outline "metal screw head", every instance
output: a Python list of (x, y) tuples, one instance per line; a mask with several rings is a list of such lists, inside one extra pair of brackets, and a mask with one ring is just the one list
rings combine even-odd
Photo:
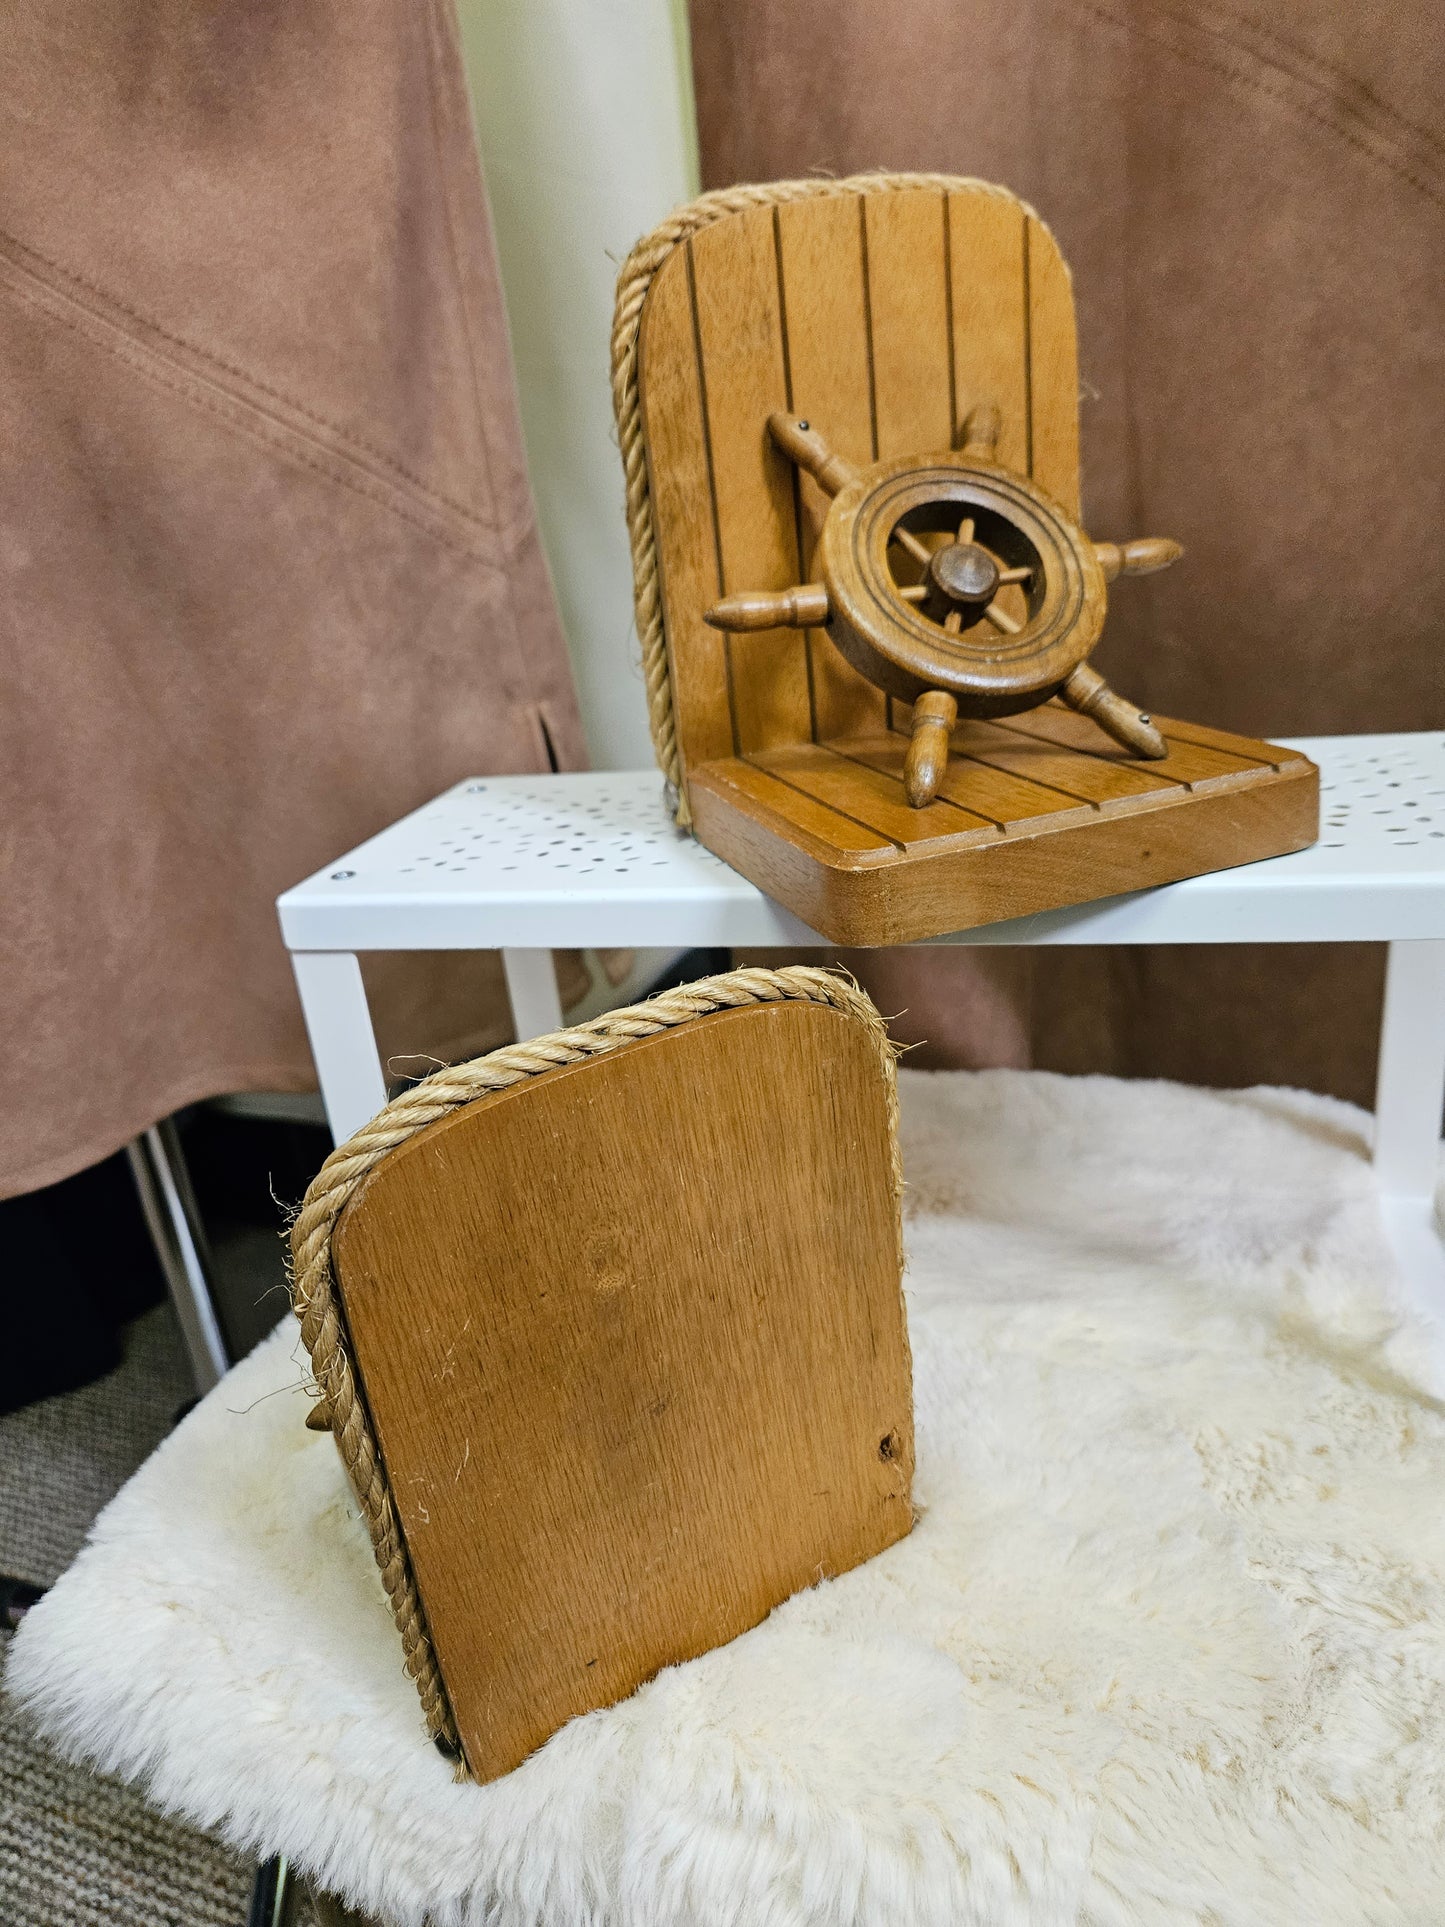
[(1147, 725), (1152, 722), (1152, 718), (1150, 714), (1144, 712), (1140, 712), (1138, 717), (1139, 723)]
[(799, 431), (808, 432), (810, 429), (810, 422), (805, 419), (800, 419), (797, 424)]
[(346, 880), (354, 878), (356, 872), (349, 869), (341, 869), (330, 873), (331, 880)]

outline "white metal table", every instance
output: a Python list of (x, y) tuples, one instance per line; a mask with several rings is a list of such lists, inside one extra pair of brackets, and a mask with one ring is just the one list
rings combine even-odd
[[(562, 1017), (550, 952), (565, 947), (816, 945), (825, 940), (669, 822), (660, 775), (638, 772), (487, 778), (463, 782), (283, 895), (277, 907), (295, 971), (328, 1119), (338, 1142), (377, 1112), (387, 1094), (356, 953), (372, 950), (500, 949), (519, 1038), (560, 1027)], [(1309, 850), (1159, 888), (958, 933), (938, 941), (975, 944), (1046, 944), (1384, 941), (1390, 948), (1377, 1084), (1374, 1164), (1386, 1226), (1403, 1271), (1444, 1312), (1445, 1268), (1434, 1210), (1445, 1077), (1445, 735), (1430, 733), (1296, 740), (1322, 772), (1322, 840)]]

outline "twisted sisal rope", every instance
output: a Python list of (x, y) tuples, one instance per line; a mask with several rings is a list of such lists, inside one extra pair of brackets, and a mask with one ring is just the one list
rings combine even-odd
[(626, 482), (626, 509), (633, 569), (636, 619), (654, 752), (676, 799), (675, 812), (678, 825), (690, 828), (691, 820), (677, 735), (658, 575), (658, 560), (644, 441), (638, 374), (638, 346), (643, 309), (651, 282), (673, 249), (709, 224), (748, 209), (821, 196), (874, 194), (909, 189), (980, 192), (1016, 203), (1027, 214), (1038, 218), (1029, 205), (998, 184), (952, 175), (879, 172), (837, 179), (808, 179), (736, 186), (711, 192), (679, 208), (633, 247), (618, 278), (611, 344), (611, 375), (614, 411)]
[(359, 1184), (393, 1150), (421, 1129), (475, 1100), (560, 1066), (581, 1062), (720, 1010), (785, 1000), (812, 1001), (833, 1007), (867, 1026), (886, 1079), (892, 1135), (894, 1196), (901, 1201), (894, 1052), (874, 1005), (850, 980), (822, 969), (796, 966), (775, 970), (750, 968), (708, 978), (568, 1029), (494, 1051), (481, 1058), (439, 1070), (397, 1097), (330, 1155), (309, 1188), (291, 1228), (292, 1296), (324, 1411), (362, 1512), (403, 1646), (405, 1668), (418, 1689), (429, 1733), (460, 1758), (460, 1743), (377, 1444), (349, 1355), (344, 1320), (334, 1287), (330, 1246), (337, 1220)]

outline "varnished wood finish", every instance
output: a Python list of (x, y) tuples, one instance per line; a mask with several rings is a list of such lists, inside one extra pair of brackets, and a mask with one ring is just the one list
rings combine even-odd
[(771, 439), (797, 466), (814, 479), (824, 494), (831, 498), (858, 478), (860, 469), (831, 448), (808, 419), (783, 410), (776, 410), (768, 418), (768, 429)]
[[(694, 286), (693, 328), (706, 399), (706, 428), (718, 573), (716, 595), (790, 585), (807, 577), (798, 573), (791, 462), (770, 442), (765, 425), (769, 413), (786, 403), (787, 369), (773, 210), (759, 207), (704, 229), (686, 244)], [(727, 639), (734, 738), (741, 750), (806, 739), (812, 731), (806, 636), (783, 629)], [(697, 539), (705, 543), (708, 497), (691, 504)], [(644, 385), (650, 347), (643, 345)]]
[[(947, 451), (877, 464), (842, 484), (823, 527), (814, 566), (830, 602), (829, 635), (852, 664), (891, 695), (911, 703), (930, 689), (947, 689), (965, 715), (1007, 714), (1048, 698), (1086, 657), (1102, 630), (1107, 597), (1094, 546), (1053, 504), (1008, 469)], [(1011, 533), (990, 535), (996, 564), (1014, 542), (1013, 560), (1024, 563), (1032, 589), (1018, 616), (988, 598), (985, 606), (951, 598), (963, 625), (941, 619), (949, 599), (935, 571), (948, 548), (972, 553), (979, 538), (949, 542), (947, 537), (977, 522)], [(916, 607), (899, 596), (893, 545), (903, 544), (928, 573), (938, 599)], [(945, 550), (938, 553), (898, 526), (901, 515), (926, 514)], [(1005, 651), (1000, 637), (1020, 640)]]
[(934, 799), (924, 810), (908, 807), (904, 787), (908, 735), (901, 731), (781, 749), (710, 765), (697, 776), (692, 793), (700, 834), (707, 843), (832, 942), (863, 945), (907, 942), (1172, 881), (1307, 846), (1318, 834), (1318, 771), (1306, 758), (1268, 744), (1154, 717), (1167, 751), (1158, 761), (1137, 762), (1084, 717), (1053, 704), (997, 723), (961, 722)]
[[(993, 461), (1001, 433), (1001, 411), (992, 403), (978, 403), (962, 425), (960, 450), (858, 467), (835, 452), (809, 420), (776, 410), (768, 418), (769, 437), (830, 501), (813, 559), (822, 582), (728, 596), (703, 612), (708, 625), (737, 635), (775, 627), (825, 626), (828, 637), (857, 672), (891, 696), (918, 704), (905, 788), (910, 805), (921, 807), (933, 798), (957, 712), (984, 718), (1018, 712), (1056, 695), (1137, 755), (1156, 759), (1166, 752), (1147, 716), (1112, 690), (1086, 659), (1101, 630), (1107, 605), (1106, 583), (1122, 574), (1154, 574), (1180, 558), (1182, 546), (1168, 537), (1095, 544), (1029, 480)], [(1000, 594), (1010, 584), (1026, 589), (1022, 615), (1009, 611)], [(979, 537), (980, 524), (988, 527), (992, 550)], [(910, 566), (922, 572), (917, 582), (905, 580)], [(1006, 652), (997, 637), (1020, 641)], [(928, 518), (910, 527), (908, 515)]]
[(1120, 697), (1089, 664), (1083, 663), (1075, 669), (1059, 691), (1060, 700), (1069, 707), (1089, 717), (1115, 741), (1138, 755), (1151, 760), (1162, 758), (1168, 753), (1164, 739), (1149, 715)]
[[(721, 218), (674, 251), (655, 275), (641, 324), (641, 389), (661, 567), (670, 671), (687, 794), (698, 836), (834, 942), (902, 942), (1298, 849), (1317, 836), (1317, 775), (1304, 759), (1178, 723), (1139, 722), (1140, 709), (1086, 675), (1069, 689), (1123, 740), (1155, 761), (1136, 760), (1058, 702), (1021, 714), (917, 663), (900, 668), (853, 640), (819, 547), (832, 488), (850, 488), (849, 473), (963, 445), (1032, 481), (1076, 524), (1079, 514), (1078, 373), (1068, 273), (1049, 234), (1017, 202), (976, 189), (925, 186), (804, 198)], [(914, 809), (904, 786), (911, 702), (944, 688), (974, 717), (956, 728), (946, 765), (932, 741)], [(917, 583), (896, 576), (898, 629), (927, 638), (921, 614), (932, 612), (942, 660), (970, 616), (958, 603), (945, 610), (929, 549), (916, 559)], [(1080, 580), (1101, 611), (1108, 579), (1165, 565), (1179, 550), (1167, 541), (1081, 542)], [(1030, 623), (1027, 582), (1002, 571), (999, 592), (970, 632), (1001, 646)], [(703, 613), (726, 597), (765, 595), (734, 634), (709, 627)], [(1050, 688), (1062, 688), (1078, 659), (1060, 658)], [(974, 541), (965, 503), (955, 540)], [(796, 466), (777, 439), (800, 441)]]
[(963, 424), (960, 439), (960, 453), (967, 460), (995, 461), (1001, 429), (1001, 412), (993, 402), (981, 402), (971, 409)]
[(872, 1039), (855, 1019), (818, 1004), (782, 1003), (723, 1012), (481, 1100), (405, 1142), (366, 1180), (340, 1221), (333, 1249), (350, 1338), (469, 1766), (481, 1780), (507, 1772), (571, 1716), (618, 1700), (659, 1669), (731, 1639), (799, 1587), (856, 1565), (909, 1531), (913, 1453), (909, 1357), (902, 1307), (887, 1084)]
[[(963, 425), (961, 450), (858, 467), (837, 454), (810, 421), (777, 410), (767, 418), (770, 438), (830, 500), (814, 558), (822, 582), (726, 596), (703, 613), (708, 625), (737, 635), (770, 628), (822, 626), (849, 664), (890, 696), (918, 704), (905, 794), (916, 808), (932, 799), (947, 751), (946, 734), (959, 712), (985, 718), (1019, 712), (1056, 694), (1137, 755), (1155, 759), (1165, 753), (1162, 739), (1139, 708), (1119, 696), (1085, 660), (1103, 626), (1107, 582), (1121, 575), (1154, 573), (1180, 558), (1181, 546), (1168, 537), (1096, 544), (1024, 478), (991, 462), (1002, 429), (999, 409), (979, 403)], [(1022, 616), (1011, 613), (1000, 596), (1009, 584), (1026, 589)], [(934, 546), (901, 518), (926, 514)], [(981, 523), (989, 528), (992, 550), (977, 535)], [(921, 572), (919, 581), (904, 580), (911, 565)], [(1006, 652), (997, 637), (1020, 641)]]
[[(1034, 476), (1033, 454), (1040, 437), (1035, 385), (1038, 371), (1063, 362), (1065, 381), (1072, 370), (1076, 398), (1077, 381), (1072, 304), (1039, 316), (1034, 312), (1030, 284), (1041, 258), (1058, 255), (1049, 236), (1019, 207), (991, 197), (956, 191), (948, 197), (948, 238), (956, 411), (949, 432), (980, 403), (993, 404), (1001, 413), (996, 459), (1019, 473)], [(1077, 458), (1070, 474), (1066, 456), (1045, 488), (1071, 513), (1078, 509)]]
[(711, 626), (734, 634), (779, 627), (810, 628), (826, 622), (829, 615), (829, 594), (821, 585), (807, 584), (781, 591), (744, 593), (725, 598), (706, 611), (705, 620)]
[(650, 357), (657, 372), (641, 389), (660, 580), (666, 612), (667, 649), (679, 754), (684, 771), (735, 750), (730, 639), (704, 623), (703, 610), (727, 591), (720, 562), (721, 550), (712, 509), (713, 489), (703, 372), (694, 347), (694, 281), (688, 249), (680, 248), (655, 278), (648, 294), (642, 352), (647, 366), (649, 340), (656, 341)]
[(1095, 555), (1106, 582), (1110, 582), (1122, 575), (1148, 575), (1171, 566), (1183, 555), (1182, 545), (1170, 538), (1133, 538), (1122, 544), (1094, 543)]
[(910, 807), (921, 808), (934, 800), (948, 764), (952, 732), (957, 720), (957, 704), (948, 693), (934, 691), (923, 695), (913, 707), (910, 742), (905, 757), (904, 789)]
[[(1073, 298), (1067, 268), (1051, 237), (1037, 220), (1029, 219), (1025, 231), (1026, 282), (1029, 317), (1029, 352), (1027, 366), (1030, 435), (1028, 458), (1022, 469), (1053, 499), (1063, 505), (1076, 521), (1079, 517), (1079, 380)], [(980, 387), (978, 394), (985, 397), (990, 391)]]
[[(775, 210), (779, 275), (787, 318), (788, 399), (777, 406), (810, 421), (827, 423), (831, 447), (852, 464), (864, 465), (876, 458), (880, 309), (874, 238), (868, 233), (867, 208), (853, 196), (838, 196), (815, 202), (782, 204)], [(813, 736), (820, 737), (886, 725), (884, 697), (843, 660), (821, 629), (808, 638)], [(794, 469), (791, 503), (799, 580), (811, 579), (811, 561), (829, 498), (807, 473)]]
[[(980, 401), (1000, 409), (998, 458), (1028, 475), (1037, 450), (1039, 484), (1072, 515), (1078, 511), (1077, 365), (1068, 277), (1051, 237), (1016, 201), (977, 190), (923, 188), (803, 200), (729, 216), (701, 230), (669, 257), (652, 280), (640, 329), (640, 382), (677, 726), (685, 774), (717, 756), (887, 727), (887, 699), (844, 660), (822, 632), (782, 628), (728, 636), (706, 625), (704, 611), (725, 596), (806, 583), (828, 497), (770, 441), (766, 418), (779, 409), (823, 429), (832, 450), (853, 466), (950, 447), (957, 426)], [(1042, 419), (1066, 393), (1069, 417), (1062, 425)]]

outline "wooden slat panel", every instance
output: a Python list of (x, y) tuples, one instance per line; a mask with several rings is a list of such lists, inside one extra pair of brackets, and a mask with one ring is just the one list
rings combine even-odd
[[(1050, 828), (1062, 827), (1071, 819), (1085, 820), (1098, 813), (1092, 803), (1079, 802), (1029, 780), (954, 753), (937, 790), (938, 796), (1005, 829), (1023, 824), (1036, 830), (1041, 818), (1050, 818)], [(901, 785), (907, 744), (899, 734), (852, 739), (827, 746), (836, 752), (891, 777)]]
[[(877, 446), (882, 459), (951, 448), (956, 426), (952, 297), (949, 279), (950, 227), (948, 197), (929, 190), (871, 195), (865, 201)], [(890, 727), (897, 704), (884, 698), (883, 723)]]
[[(841, 197), (780, 205), (775, 211), (791, 410), (812, 422), (836, 451), (862, 467), (874, 460), (870, 364), (860, 199)], [(884, 696), (846, 662), (822, 630), (807, 632), (815, 735), (824, 736), (877, 727), (884, 716)], [(811, 477), (796, 475), (799, 520), (798, 580), (812, 580), (811, 559), (829, 501)]]
[[(1086, 717), (1050, 703), (1038, 709), (1005, 719), (1002, 725), (1008, 731), (1031, 736), (1106, 759), (1120, 768), (1136, 761), (1127, 750), (1121, 749)], [(1271, 763), (1258, 757), (1232, 753), (1168, 739), (1165, 719), (1157, 719), (1169, 743), (1168, 756), (1144, 764), (1151, 773), (1175, 778), (1193, 787), (1213, 782), (1224, 783), (1253, 777), (1272, 768)]]
[(741, 759), (728, 759), (710, 765), (707, 774), (709, 783), (757, 802), (781, 815), (794, 828), (816, 839), (828, 849), (859, 852), (893, 850), (898, 847), (892, 840), (802, 793), (758, 766)]
[(1113, 805), (1132, 798), (1155, 799), (1163, 795), (1184, 793), (1184, 784), (1156, 773), (1158, 765), (1131, 761), (1118, 763), (1062, 750), (1045, 740), (1028, 737), (987, 722), (969, 721), (954, 733), (955, 748), (994, 768), (1058, 791), (1062, 803), (1074, 799), (1101, 805)]
[[(836, 943), (866, 945), (911, 942), (967, 927), (1143, 888), (1301, 848), (1317, 835), (1318, 783), (1314, 767), (1303, 761), (1208, 783), (1193, 791), (1177, 786), (1119, 800), (1054, 832), (1043, 820), (1035, 833), (929, 838), (888, 859), (820, 861), (811, 842), (786, 844), (744, 810), (708, 809), (708, 845), (757, 879), (815, 930)], [(696, 792), (717, 803), (705, 771)]]
[(1074, 307), (1067, 271), (1053, 240), (1037, 220), (1027, 220), (1027, 274), (1030, 314), (1029, 391), (1032, 474), (1037, 483), (1076, 519), (1079, 514), (1079, 384)]
[(956, 406), (961, 417), (978, 401), (995, 401), (1003, 415), (998, 460), (1024, 473), (1029, 469), (1029, 424), (1026, 338), (1024, 213), (1016, 202), (976, 191), (961, 191), (948, 196), (948, 235)]
[(945, 245), (945, 197), (933, 192), (906, 191), (873, 194), (864, 198), (878, 455), (880, 459), (947, 450), (953, 436), (949, 294)]
[(973, 834), (987, 838), (997, 836), (996, 825), (952, 804), (936, 802), (916, 811), (905, 802), (900, 782), (828, 751), (822, 746), (809, 744), (757, 753), (747, 759), (804, 794), (826, 804), (890, 839), (903, 849), (939, 838)]
[[(791, 465), (772, 445), (765, 426), (769, 412), (788, 405), (772, 209), (760, 208), (704, 228), (689, 242), (718, 526), (723, 593), (779, 588), (797, 580), (797, 555)], [(784, 629), (729, 637), (734, 736), (741, 750), (809, 739), (812, 729), (806, 638), (800, 631)]]
[(696, 357), (686, 254), (680, 248), (670, 257), (651, 284), (641, 329), (642, 399), (655, 524), (666, 609), (677, 735), (685, 769), (733, 751), (726, 639), (703, 622), (700, 614), (720, 593), (713, 531), (708, 456)]
[(1265, 744), (1238, 734), (1216, 729), (1190, 721), (1186, 722), (1156, 716), (1155, 721), (1170, 741), (1212, 748), (1253, 761), (1258, 760), (1262, 750), (1271, 752), (1269, 759), (1270, 767), (1279, 769), (1293, 762), (1306, 761), (1299, 752)]

